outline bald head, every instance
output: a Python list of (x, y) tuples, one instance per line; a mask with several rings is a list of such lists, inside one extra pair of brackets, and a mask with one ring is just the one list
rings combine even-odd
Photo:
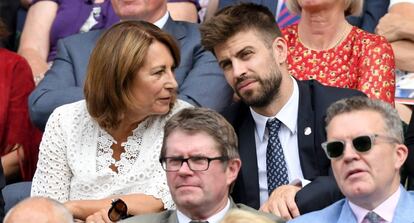
[(32, 223), (73, 223), (73, 218), (69, 211), (64, 207), (64, 205), (54, 200), (48, 198), (38, 197), (32, 197), (24, 200), (11, 209), (7, 214), (5, 218), (4, 223), (15, 223), (19, 222)]

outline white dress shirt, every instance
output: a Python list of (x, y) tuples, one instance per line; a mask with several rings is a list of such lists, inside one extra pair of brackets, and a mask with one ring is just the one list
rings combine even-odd
[(266, 169), (266, 155), (268, 140), (268, 131), (266, 128), (266, 121), (275, 117), (279, 119), (282, 123), (281, 127), (278, 134), (283, 150), (287, 166), (289, 181), (292, 184), (296, 184), (299, 179), (304, 187), (309, 181), (304, 180), (303, 173), (301, 169), (299, 157), (297, 130), (297, 120), (299, 101), (299, 92), (297, 83), (295, 79), (291, 77), (293, 81), (293, 92), (286, 104), (282, 108), (274, 117), (269, 117), (263, 116), (257, 113), (251, 108), (250, 108), (255, 124), (255, 138), (259, 180), (260, 198), (260, 204), (262, 205), (268, 198), (267, 172)]
[(153, 24), (155, 25), (161, 29), (163, 28), (167, 21), (169, 17), (169, 13), (170, 12), (166, 11), (165, 15)]
[[(225, 214), (229, 211), (230, 207), (230, 199), (228, 199), (226, 206), (221, 210), (217, 213), (207, 219), (202, 219), (209, 222), (210, 223), (218, 223), (224, 218)], [(178, 210), (177, 209), (177, 214), (178, 222), (181, 223), (189, 223), (192, 219), (187, 216)], [(194, 219), (197, 220), (199, 219)]]

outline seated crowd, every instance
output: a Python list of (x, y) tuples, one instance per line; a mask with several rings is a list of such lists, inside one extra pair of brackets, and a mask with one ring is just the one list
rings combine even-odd
[[(0, 221), (5, 222), (175, 222), (179, 223), (204, 222), (214, 223), (273, 222), (343, 222), (368, 223), (413, 221), (414, 193), (409, 191), (414, 187), (414, 114), (409, 106), (396, 102), (396, 75), (414, 75), (414, 0), (340, 0), (336, 1), (266, 0), (154, 0), (149, 2), (116, 0), (93, 0), (79, 2), (48, 0), (25, 0), (20, 2), (28, 5), (28, 13), (18, 47), (10, 47), (10, 20), (0, 17), (0, 39), (4, 45), (0, 45), (0, 154)], [(11, 3), (7, 0), (0, 4), (0, 12)]]

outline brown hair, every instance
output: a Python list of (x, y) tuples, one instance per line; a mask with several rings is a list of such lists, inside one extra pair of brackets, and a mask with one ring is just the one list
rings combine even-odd
[[(347, 16), (352, 15), (357, 16), (361, 14), (362, 9), (363, 5), (363, 1), (361, 0), (345, 0), (345, 4), (344, 15)], [(298, 0), (287, 0), (286, 5), (289, 10), (290, 11), (300, 16), (302, 8), (300, 6), (298, 2)]]
[(129, 108), (133, 108), (135, 102), (132, 93), (133, 87), (132, 83), (137, 74), (138, 70), (144, 65), (145, 58), (149, 47), (155, 40), (165, 45), (170, 50), (176, 67), (180, 62), (180, 56), (179, 49), (176, 42), (171, 36), (152, 24), (144, 21), (124, 21), (113, 26), (104, 33), (97, 42), (96, 46), (91, 55), (88, 67), (84, 91), (88, 112), (99, 124), (103, 129), (111, 129), (116, 128), (123, 117), (124, 112)]
[(236, 34), (243, 31), (254, 30), (261, 34), (263, 41), (267, 46), (271, 46), (274, 39), (281, 36), (281, 33), (274, 16), (268, 9), (267, 7), (251, 3), (244, 3), (226, 7), (214, 14), (216, 15), (201, 25), (200, 30), (202, 39), (201, 41), (203, 46), (208, 50), (213, 51), (216, 45), (224, 42)]
[(183, 131), (190, 134), (204, 132), (211, 136), (215, 141), (217, 145), (216, 149), (220, 152), (222, 156), (226, 156), (232, 159), (239, 158), (237, 136), (232, 126), (226, 120), (226, 119), (216, 112), (210, 109), (204, 108), (186, 108), (177, 113), (168, 120), (164, 128), (164, 139), (160, 155), (160, 158), (164, 158), (166, 154), (166, 140), (170, 134), (176, 130)]

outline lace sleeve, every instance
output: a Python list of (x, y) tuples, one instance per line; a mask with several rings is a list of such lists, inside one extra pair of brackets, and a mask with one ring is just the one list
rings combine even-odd
[(56, 109), (50, 117), (45, 130), (40, 147), (39, 158), (36, 171), (32, 183), (31, 196), (44, 196), (52, 198), (62, 202), (67, 201), (69, 197), (70, 182), (72, 175), (67, 160), (66, 152), (67, 148), (66, 138), (62, 122), (63, 114), (61, 114), (62, 109)]

